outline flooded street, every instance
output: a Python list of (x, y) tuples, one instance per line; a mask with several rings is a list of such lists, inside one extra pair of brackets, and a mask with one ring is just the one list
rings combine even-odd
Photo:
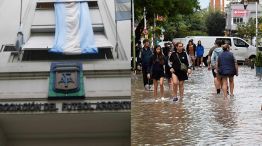
[[(132, 141), (132, 145), (210, 145), (216, 144), (221, 145), (262, 145), (262, 113), (261, 109), (262, 101), (262, 81), (259, 81), (259, 78), (255, 76), (255, 71), (245, 66), (240, 66), (239, 71), (239, 76), (235, 78), (235, 96), (225, 100), (221, 94), (216, 96), (212, 73), (205, 68), (197, 68), (189, 79), (185, 84), (185, 96), (183, 100), (178, 102), (164, 101), (156, 102), (153, 97), (153, 92), (144, 90), (142, 78), (141, 74), (133, 75), (132, 78), (132, 113), (131, 117)], [(165, 97), (170, 97), (171, 91), (168, 91), (167, 81), (165, 81)]]

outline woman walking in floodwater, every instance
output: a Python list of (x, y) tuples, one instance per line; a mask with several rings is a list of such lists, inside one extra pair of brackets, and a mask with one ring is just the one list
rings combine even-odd
[[(172, 53), (170, 57), (170, 61), (172, 65), (170, 71), (172, 72), (173, 88), (173, 101), (177, 101), (178, 100), (177, 95), (177, 91), (179, 86), (179, 92), (181, 100), (182, 99), (184, 95), (184, 81), (187, 80), (188, 80), (188, 74), (191, 74), (191, 63), (187, 54), (184, 50), (184, 48), (183, 43), (179, 42), (177, 44), (177, 51)], [(186, 67), (186, 69), (181, 68), (183, 63)]]
[(236, 60), (232, 52), (229, 52), (229, 48), (230, 48), (228, 44), (226, 44), (221, 48), (223, 48), (223, 52), (219, 55), (216, 65), (217, 73), (218, 71), (219, 75), (222, 79), (222, 87), (224, 98), (225, 99), (227, 98), (228, 92), (227, 94), (228, 86), (228, 81), (229, 79), (230, 95), (231, 97), (234, 96), (234, 92), (233, 94), (234, 88), (234, 75), (238, 76), (238, 65)]
[(159, 80), (160, 88), (160, 94), (161, 98), (164, 98), (164, 79), (165, 75), (164, 71), (165, 57), (162, 52), (161, 47), (160, 45), (157, 45), (154, 49), (153, 55), (152, 55), (150, 63), (151, 64), (150, 71), (147, 71), (151, 73), (147, 75), (152, 79), (153, 79), (154, 89), (154, 95), (155, 99), (157, 96), (158, 82)]

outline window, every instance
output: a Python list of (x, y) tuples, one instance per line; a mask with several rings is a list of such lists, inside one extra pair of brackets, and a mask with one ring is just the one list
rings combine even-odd
[(36, 9), (54, 9), (54, 3), (50, 2), (45, 2), (47, 3), (37, 3)]
[(246, 47), (249, 45), (246, 43), (242, 40), (234, 38), (233, 40), (236, 47)]
[(16, 51), (16, 49), (14, 45), (2, 45), (1, 49), (1, 53), (3, 50), (5, 52), (9, 52)]
[(233, 20), (234, 25), (235, 24), (242, 23), (243, 22), (243, 18), (241, 17), (234, 17)]
[[(54, 2), (39, 2), (41, 3), (37, 3), (36, 9), (54, 9)], [(97, 1), (89, 1), (88, 4), (90, 8), (98, 8), (98, 4)]]
[(228, 43), (231, 47), (232, 46), (231, 41), (231, 39), (229, 38), (217, 38), (217, 40), (221, 40), (222, 42), (222, 44)]
[(24, 50), (22, 58), (22, 61), (56, 61), (67, 60), (82, 61), (96, 59), (113, 59), (113, 55), (111, 49), (109, 48), (99, 48), (99, 50), (98, 54), (90, 54), (72, 55), (64, 55), (53, 53), (49, 53), (48, 50)]

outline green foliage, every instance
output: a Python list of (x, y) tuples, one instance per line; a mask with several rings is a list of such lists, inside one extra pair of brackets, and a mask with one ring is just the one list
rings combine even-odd
[(207, 31), (209, 36), (223, 36), (224, 34), (226, 22), (225, 16), (219, 12), (217, 11), (215, 12), (213, 12), (208, 15), (206, 21)]
[(256, 57), (255, 62), (256, 67), (262, 67), (262, 53), (260, 52), (258, 52)]
[(153, 22), (154, 16), (154, 14), (159, 14), (159, 15), (171, 17), (176, 15), (179, 14), (191, 14), (195, 11), (193, 10), (199, 9), (199, 4), (198, 0), (183, 0), (183, 2), (180, 0), (134, 0), (135, 4), (135, 19), (138, 21), (140, 21), (143, 15), (144, 7), (146, 8), (147, 15), (147, 19), (151, 22)]
[(246, 23), (241, 23), (237, 25), (237, 34), (239, 37), (246, 38), (250, 38), (251, 42), (252, 40), (252, 39), (255, 35), (255, 19), (250, 18), (248, 22)]
[(164, 31), (165, 39), (166, 40), (172, 40), (173, 38), (180, 37), (185, 37), (191, 35), (207, 35), (206, 31), (205, 22), (204, 17), (205, 19), (206, 11), (198, 11), (194, 13), (189, 15), (177, 15), (172, 17), (168, 17), (168, 18), (166, 21), (162, 22), (157, 22), (157, 26), (161, 26), (164, 28), (165, 32)]
[[(146, 8), (146, 12), (147, 26), (153, 26), (154, 24), (154, 20), (157, 14), (166, 18), (166, 20), (162, 22), (157, 21), (156, 24), (159, 28), (163, 27), (165, 31), (165, 33), (164, 31), (165, 39), (171, 40), (180, 29), (179, 21), (182, 20), (176, 21), (178, 17), (179, 20), (180, 15), (188, 15), (192, 14), (198, 10), (200, 9), (198, 0), (182, 0), (184, 1), (178, 0), (134, 0), (135, 4), (135, 23), (138, 24), (136, 28), (136, 40), (139, 40), (141, 34), (143, 30), (143, 17), (144, 7)], [(188, 32), (188, 29), (186, 29), (182, 28), (182, 32)], [(158, 29), (157, 29), (153, 31), (158, 31)], [(158, 32), (157, 35), (159, 35)]]
[[(250, 18), (248, 22), (246, 23), (241, 23), (237, 25), (237, 35), (240, 37), (245, 38), (249, 38), (251, 42), (253, 40), (251, 39), (255, 36), (256, 26), (256, 22), (255, 18)], [(261, 24), (262, 20), (260, 17), (258, 20), (259, 24), (260, 22)]]

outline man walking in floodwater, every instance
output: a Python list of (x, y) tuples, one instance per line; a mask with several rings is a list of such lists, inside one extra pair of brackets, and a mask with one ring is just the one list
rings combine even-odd
[(153, 54), (152, 50), (151, 50), (149, 41), (150, 40), (146, 39), (143, 41), (143, 45), (144, 45), (141, 53), (140, 54), (140, 55), (142, 66), (143, 80), (144, 86), (146, 90), (150, 90), (150, 86), (152, 89), (152, 83), (153, 83), (152, 79), (149, 79), (151, 78), (146, 75), (150, 72), (148, 72), (150, 69), (150, 65), (151, 57)]
[(218, 78), (216, 73), (215, 72), (215, 64), (214, 59), (212, 63), (211, 62), (211, 57), (213, 53), (213, 52), (216, 48), (221, 47), (222, 43), (221, 40), (216, 40), (214, 46), (209, 50), (208, 57), (208, 69), (209, 71), (212, 70), (212, 74), (214, 78), (214, 83), (216, 90), (217, 94), (220, 94), (220, 90), (221, 86), (220, 87), (220, 82), (219, 78)]

